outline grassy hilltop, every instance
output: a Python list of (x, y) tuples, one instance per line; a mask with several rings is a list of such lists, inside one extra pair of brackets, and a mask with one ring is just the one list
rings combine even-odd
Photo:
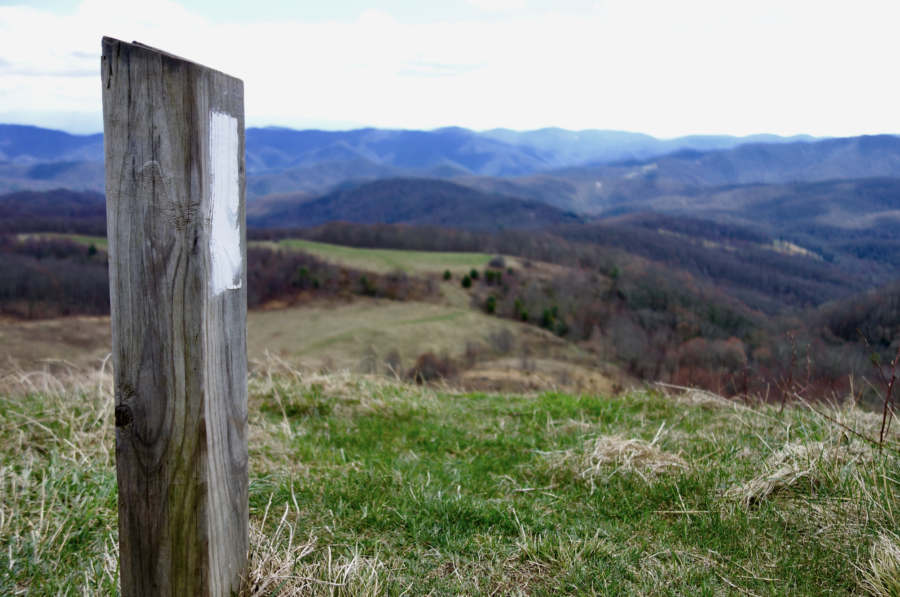
[[(895, 508), (899, 472), (896, 425), (883, 452), (858, 436), (877, 436), (881, 418), (850, 406), (788, 407), (783, 414), (698, 392), (667, 396), (657, 391), (637, 391), (615, 397), (553, 393), (514, 395), (472, 393), (395, 383), (379, 377), (297, 372), (274, 360), (256, 366), (250, 374), (252, 575), (245, 595), (685, 595), (897, 595), (900, 559)], [(114, 473), (111, 377), (106, 373), (4, 373), (0, 385), (0, 593), (36, 595), (116, 594), (116, 486)]]

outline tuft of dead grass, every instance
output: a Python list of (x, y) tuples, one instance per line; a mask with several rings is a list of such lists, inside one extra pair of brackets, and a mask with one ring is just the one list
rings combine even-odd
[(674, 469), (688, 469), (688, 464), (677, 454), (665, 451), (656, 446), (656, 440), (649, 442), (639, 439), (625, 437), (621, 435), (603, 435), (585, 442), (581, 450), (572, 450), (545, 454), (553, 466), (572, 469), (582, 479), (591, 480), (601, 477), (610, 477), (618, 473), (635, 473), (646, 481), (650, 481), (659, 476), (670, 472)]
[(882, 533), (872, 548), (872, 554), (868, 562), (868, 569), (861, 569), (862, 584), (872, 597), (900, 597), (900, 540), (894, 533)]
[(834, 446), (821, 441), (807, 443), (799, 442), (786, 443), (783, 448), (773, 453), (766, 461), (763, 474), (743, 484), (735, 486), (725, 492), (726, 497), (739, 500), (744, 506), (749, 507), (775, 494), (814, 493), (820, 486), (833, 484), (838, 481), (838, 476), (857, 464), (863, 464), (872, 462), (872, 452), (868, 446), (857, 442), (842, 446)]
[(384, 564), (376, 557), (363, 557), (357, 549), (348, 556), (335, 557), (330, 546), (317, 550), (316, 537), (309, 537), (304, 540), (297, 536), (295, 525), (288, 520), (292, 509), (287, 505), (283, 516), (274, 531), (265, 532), (265, 526), (268, 509), (261, 522), (251, 521), (250, 532), (251, 549), (248, 575), (240, 592), (240, 597), (257, 597), (277, 595), (281, 597), (343, 597), (347, 596), (372, 597), (388, 594), (385, 579), (386, 570)]

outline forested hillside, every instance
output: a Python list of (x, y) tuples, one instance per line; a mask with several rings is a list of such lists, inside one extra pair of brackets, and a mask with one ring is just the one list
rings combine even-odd
[[(770, 253), (781, 269), (755, 292), (757, 305), (747, 303), (748, 287), (722, 279), (721, 272), (700, 265), (696, 274), (612, 246), (565, 239), (549, 232), (505, 231), (496, 234), (447, 230), (434, 227), (370, 226), (334, 223), (312, 229), (251, 231), (252, 239), (302, 238), (352, 246), (413, 250), (497, 252), (526, 259), (524, 269), (488, 268), (472, 281), (472, 305), (495, 315), (526, 322), (548, 330), (607, 360), (614, 361), (639, 378), (707, 388), (719, 393), (779, 397), (788, 383), (808, 397), (824, 397), (849, 391), (851, 380), (871, 377), (874, 372), (863, 340), (847, 332), (856, 320), (869, 334), (886, 363), (900, 347), (900, 334), (891, 305), (900, 304), (900, 290), (894, 285), (856, 295), (852, 282), (841, 283), (841, 273), (826, 263), (820, 271), (807, 257)], [(553, 275), (527, 266), (538, 261), (564, 266)], [(872, 315), (870, 322), (860, 319), (860, 304), (884, 304), (882, 311), (861, 310)], [(830, 302), (815, 291), (830, 287), (844, 301)], [(718, 237), (748, 239), (741, 231), (725, 228)], [(719, 247), (707, 251), (707, 261), (733, 252)], [(741, 262), (733, 262), (731, 276), (740, 277)], [(688, 220), (682, 229), (698, 225)], [(765, 279), (765, 267), (756, 271)]]
[(251, 204), (248, 210), (248, 224), (257, 227), (312, 227), (332, 221), (344, 221), (358, 223), (401, 223), (417, 225), (424, 224), (475, 230), (498, 230), (506, 228), (536, 228), (554, 224), (581, 221), (578, 217), (541, 202), (485, 194), (450, 182), (425, 179), (390, 179), (366, 183), (354, 188), (340, 190), (315, 199), (304, 198), (292, 202), (276, 196), (272, 200), (260, 199)]

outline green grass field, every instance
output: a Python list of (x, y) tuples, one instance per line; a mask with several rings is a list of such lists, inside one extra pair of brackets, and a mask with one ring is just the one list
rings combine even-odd
[(292, 249), (302, 249), (324, 260), (363, 270), (383, 273), (399, 269), (409, 273), (442, 273), (448, 269), (457, 276), (466, 273), (473, 268), (483, 268), (493, 255), (477, 253), (430, 252), (376, 249), (354, 248), (295, 239), (289, 239), (273, 243), (253, 243), (259, 245), (266, 245)]
[(33, 234), (20, 234), (18, 238), (46, 238), (50, 239), (54, 238), (65, 239), (87, 246), (94, 245), (97, 249), (107, 250), (108, 242), (105, 237), (99, 237), (71, 234), (41, 233)]
[[(897, 595), (900, 558), (896, 512), (900, 460), (892, 449), (880, 453), (860, 438), (804, 407), (788, 408), (784, 414), (768, 408), (749, 408), (704, 394), (667, 395), (643, 391), (615, 397), (546, 393), (535, 396), (463, 394), (392, 383), (379, 378), (301, 374), (271, 362), (251, 372), (251, 453), (252, 590), (243, 595)], [(0, 594), (55, 595), (116, 594), (116, 501), (109, 375), (79, 381), (15, 374), (0, 380)], [(856, 433), (877, 434), (880, 417), (849, 407), (820, 407)]]

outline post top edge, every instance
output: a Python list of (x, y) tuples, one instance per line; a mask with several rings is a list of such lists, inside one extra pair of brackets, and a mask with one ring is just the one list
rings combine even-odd
[(136, 49), (140, 51), (148, 51), (206, 69), (216, 72), (235, 80), (243, 84), (242, 80), (236, 77), (186, 58), (171, 53), (137, 41), (127, 42), (108, 36), (102, 36), (102, 46), (115, 45), (129, 49)]

